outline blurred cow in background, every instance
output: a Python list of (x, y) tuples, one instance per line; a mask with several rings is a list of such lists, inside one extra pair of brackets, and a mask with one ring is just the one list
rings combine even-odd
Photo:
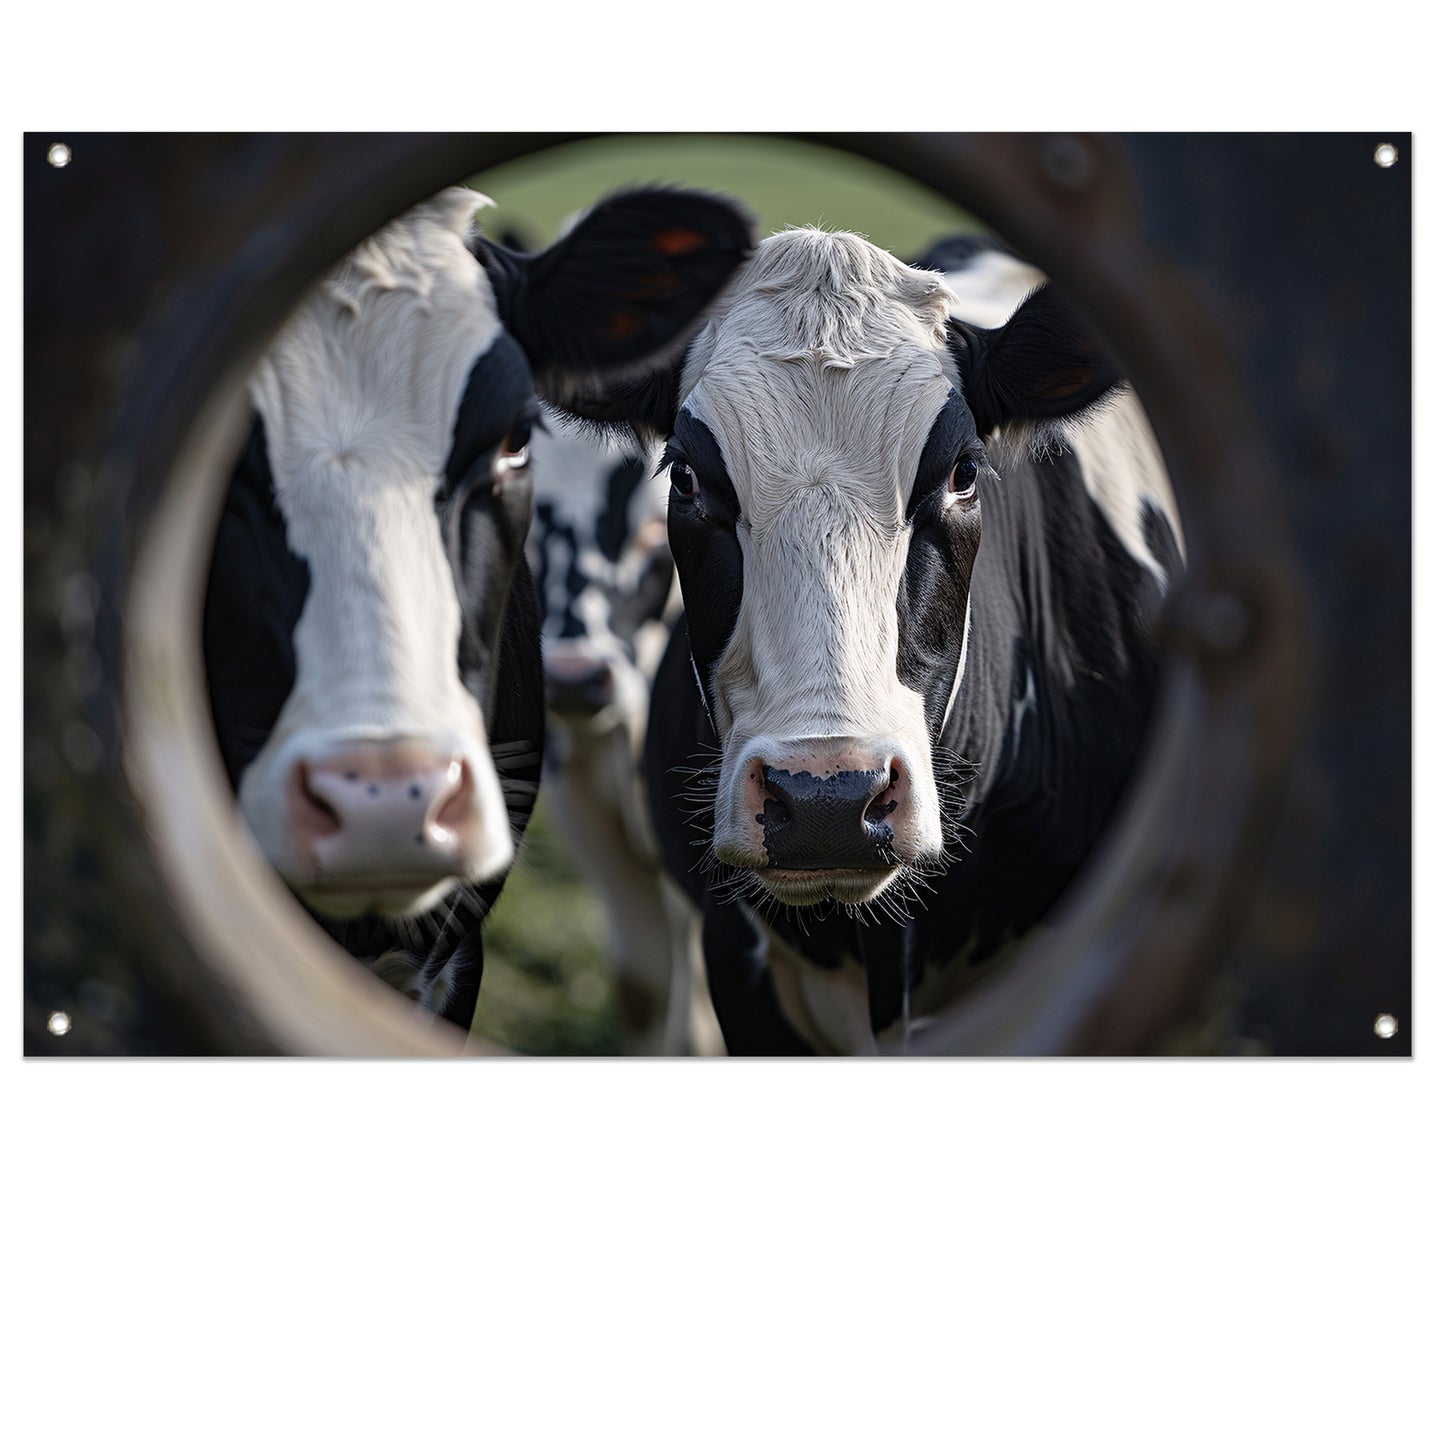
[(550, 736), (544, 787), (562, 832), (583, 876), (601, 899), (607, 916), (607, 956), (615, 980), (626, 1051), (665, 1054), (721, 1052), (721, 1037), (703, 983), (697, 915), (662, 872), (641, 782), (640, 764), (652, 680), (681, 603), (666, 534), (667, 479), (655, 475), (660, 448), (645, 451), (632, 442), (598, 439), (551, 413), (533, 436), (535, 512), (528, 548), (543, 607), (543, 648)]

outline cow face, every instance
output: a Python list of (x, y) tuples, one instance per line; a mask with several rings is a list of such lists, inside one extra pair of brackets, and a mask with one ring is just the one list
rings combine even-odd
[(553, 415), (534, 437), (535, 521), (527, 545), (543, 607), (543, 653), (548, 703), (554, 721), (568, 736), (597, 735), (621, 728), (640, 745), (651, 678), (667, 638), (663, 615), (673, 594), (674, 573), (666, 535), (667, 480), (657, 474), (658, 448), (580, 434)]
[(938, 869), (948, 853), (940, 797), (952, 778), (939, 742), (967, 668), (970, 583), (997, 477), (988, 453), (992, 432), (1066, 418), (1099, 400), (1119, 377), (1048, 287), (1033, 296), (997, 331), (961, 324), (949, 315), (954, 298), (940, 275), (914, 270), (857, 236), (793, 230), (768, 238), (715, 307), (671, 385), (573, 398), (576, 409), (597, 418), (625, 415), (668, 433), (669, 533), (682, 587), (693, 663), (721, 747), (713, 811), (713, 851), (719, 862), (750, 875), (785, 905), (868, 904), (901, 878)]
[(417, 914), (435, 905), (455, 882), (480, 883), (501, 875), (515, 848), (489, 738), (500, 690), (524, 686), (529, 662), (536, 674), (537, 600), (521, 553), (531, 516), (530, 433), (536, 410), (534, 379), (616, 375), (676, 341), (748, 251), (747, 221), (726, 203), (685, 192), (650, 191), (613, 196), (538, 257), (505, 252), (471, 234), (478, 195), (457, 187), (420, 206), (358, 247), (311, 292), (277, 337), (250, 384), (257, 420), (226, 502), (208, 586), (204, 631), (208, 679), (222, 753), (246, 819), (271, 863), (311, 906), (329, 916)]

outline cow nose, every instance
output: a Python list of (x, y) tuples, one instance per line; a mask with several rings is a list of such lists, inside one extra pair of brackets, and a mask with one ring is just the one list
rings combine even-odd
[(837, 770), (820, 775), (770, 766), (762, 768), (764, 795), (760, 819), (770, 866), (798, 870), (887, 867), (893, 863), (893, 829), (888, 820), (898, 805), (901, 780), (899, 767), (891, 761), (878, 770)]
[(581, 654), (550, 655), (545, 662), (547, 704), (556, 711), (590, 714), (599, 712), (612, 702), (614, 694), (614, 676), (610, 661)]
[(466, 760), (405, 742), (360, 745), (322, 759), (298, 760), (291, 773), (287, 799), (293, 843), (299, 856), (309, 862), (317, 883), (373, 883), (429, 885), (462, 870), (479, 818), (474, 780)]

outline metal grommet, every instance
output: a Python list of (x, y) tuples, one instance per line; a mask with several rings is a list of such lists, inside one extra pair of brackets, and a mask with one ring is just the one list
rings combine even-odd
[(57, 1010), (50, 1014), (47, 1023), (48, 1031), (58, 1037), (68, 1034), (72, 1026), (71, 1016), (67, 1012)]
[(56, 143), (51, 145), (47, 153), (47, 158), (50, 165), (56, 168), (62, 168), (68, 165), (72, 158), (72, 152), (69, 146), (63, 143)]
[(1393, 144), (1387, 143), (1381, 143), (1375, 148), (1374, 155), (1375, 164), (1383, 168), (1392, 167), (1397, 161), (1399, 157), (1397, 148)]
[(1389, 1039), (1394, 1037), (1398, 1031), (1398, 1021), (1393, 1014), (1381, 1013), (1375, 1017), (1373, 1028), (1376, 1035), (1382, 1039)]

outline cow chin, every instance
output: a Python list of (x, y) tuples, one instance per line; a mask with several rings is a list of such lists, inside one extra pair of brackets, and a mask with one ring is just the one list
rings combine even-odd
[(872, 869), (825, 869), (805, 870), (766, 868), (755, 870), (759, 881), (778, 902), (790, 907), (811, 907), (831, 900), (847, 905), (867, 904), (882, 895), (902, 870), (897, 866)]
[(418, 892), (415, 886), (399, 881), (391, 883), (381, 880), (374, 882), (358, 881), (345, 884), (311, 884), (294, 882), (290, 885), (304, 903), (316, 913), (338, 920), (346, 920), (371, 915), (389, 918), (407, 918), (420, 916), (439, 906), (457, 884), (457, 878), (447, 878)]
[(311, 875), (287, 876), (286, 868), (277, 869), (291, 888), (313, 912), (340, 921), (368, 915), (393, 919), (417, 918), (440, 908), (459, 887), (482, 887), (503, 877), (516, 855), (509, 833), (504, 835), (496, 847), (486, 848), (486, 855), (470, 866), (462, 864), (456, 873), (438, 878), (372, 877), (362, 876), (318, 879)]

